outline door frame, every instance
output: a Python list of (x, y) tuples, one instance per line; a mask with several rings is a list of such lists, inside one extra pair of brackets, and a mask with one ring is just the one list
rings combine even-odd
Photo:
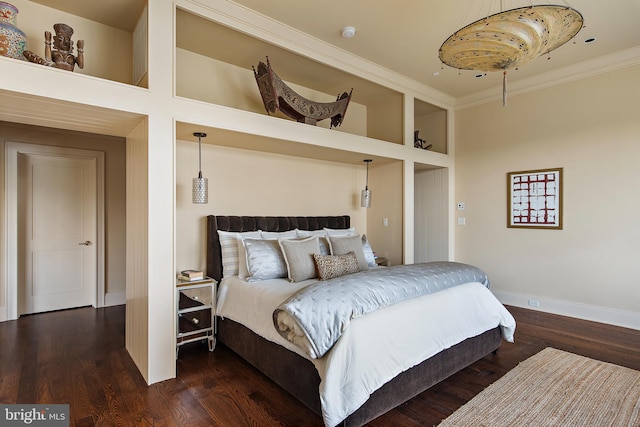
[(18, 316), (18, 187), (18, 154), (31, 154), (96, 159), (96, 189), (97, 251), (97, 283), (95, 307), (104, 307), (105, 303), (105, 221), (104, 213), (105, 207), (105, 201), (104, 152), (99, 151), (6, 141), (5, 148), (5, 215), (7, 227), (5, 246), (7, 250), (6, 267), (6, 293), (5, 297), (6, 305), (5, 320), (16, 320)]

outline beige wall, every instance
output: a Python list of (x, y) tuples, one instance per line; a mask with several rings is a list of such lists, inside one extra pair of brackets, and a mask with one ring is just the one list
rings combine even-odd
[[(112, 295), (116, 301), (123, 301), (125, 289), (125, 176), (125, 140), (120, 138), (31, 126), (0, 122), (0, 141), (3, 153), (5, 141), (9, 141), (72, 148), (79, 148), (105, 152), (105, 251), (106, 255), (105, 264), (105, 291), (107, 296)], [(0, 300), (5, 296), (4, 281), (0, 287)], [(4, 301), (0, 301), (0, 306), (5, 306)]]
[[(371, 207), (367, 212), (367, 235), (375, 252), (380, 256), (388, 259), (392, 265), (403, 264), (403, 165), (401, 161), (382, 164), (374, 162), (370, 165), (369, 176), (369, 187), (372, 192)], [(388, 226), (383, 226), (384, 218), (388, 219)], [(358, 197), (363, 186), (358, 189)]]
[[(270, 216), (293, 215), (351, 215), (352, 226), (361, 234), (367, 231), (367, 211), (359, 206), (359, 195), (365, 181), (365, 169), (360, 165), (325, 161), (216, 146), (202, 143), (202, 171), (209, 183), (209, 203), (205, 205), (191, 204), (191, 182), (198, 172), (198, 144), (191, 141), (177, 141), (176, 148), (176, 270), (191, 268), (206, 269), (206, 216), (211, 214), (218, 215), (261, 215)], [(206, 138), (216, 138), (212, 134)]]
[[(510, 98), (506, 109), (496, 102), (459, 111), (455, 116), (456, 148), (456, 202), (466, 202), (466, 226), (456, 226), (456, 259), (478, 265), (489, 273), (494, 291), (526, 304), (530, 298), (541, 300), (541, 310), (555, 306), (579, 310), (581, 306), (623, 316), (630, 314), (637, 329), (640, 308), (639, 263), (640, 226), (634, 217), (640, 206), (640, 69), (636, 66), (539, 91)], [(564, 167), (564, 229), (560, 231), (548, 230), (512, 229), (506, 228), (506, 172), (551, 167)]]

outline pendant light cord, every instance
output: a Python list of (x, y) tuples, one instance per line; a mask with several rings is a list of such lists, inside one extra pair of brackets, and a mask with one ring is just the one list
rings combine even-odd
[(199, 143), (199, 178), (202, 178), (201, 163), (201, 136), (198, 137)]
[(366, 181), (365, 190), (368, 190), (368, 174), (369, 162), (366, 162)]

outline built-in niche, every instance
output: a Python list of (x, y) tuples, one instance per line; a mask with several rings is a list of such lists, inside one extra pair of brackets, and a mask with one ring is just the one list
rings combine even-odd
[[(258, 63), (268, 57), (273, 69), (288, 85), (302, 96), (320, 102), (334, 102), (338, 95), (353, 88), (353, 95), (342, 125), (335, 130), (403, 145), (403, 95), (390, 89), (241, 32), (177, 7), (176, 14), (176, 96), (267, 115), (253, 73), (252, 66), (257, 67)], [(329, 119), (317, 123), (318, 127), (329, 127)], [(276, 112), (276, 118), (291, 120)]]
[(414, 103), (414, 138), (417, 133), (419, 140), (415, 144), (416, 149), (425, 149), (436, 152), (446, 154), (448, 153), (447, 144), (447, 110), (441, 108), (415, 98)]
[(84, 68), (75, 67), (74, 73), (88, 75), (127, 84), (148, 88), (147, 63), (147, 0), (130, 0), (125, 2), (67, 1), (33, 0), (13, 0), (9, 2), (18, 8), (17, 25), (26, 35), (26, 49), (44, 58), (45, 39), (44, 32), (48, 31), (55, 35), (53, 25), (57, 23), (68, 24), (73, 30), (74, 54), (77, 55), (77, 40), (84, 40)]

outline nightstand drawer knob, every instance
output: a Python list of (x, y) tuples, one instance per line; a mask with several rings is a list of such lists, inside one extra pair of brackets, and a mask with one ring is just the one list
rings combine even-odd
[(198, 318), (194, 317), (192, 320), (192, 321), (194, 324), (198, 324), (200, 320)]

